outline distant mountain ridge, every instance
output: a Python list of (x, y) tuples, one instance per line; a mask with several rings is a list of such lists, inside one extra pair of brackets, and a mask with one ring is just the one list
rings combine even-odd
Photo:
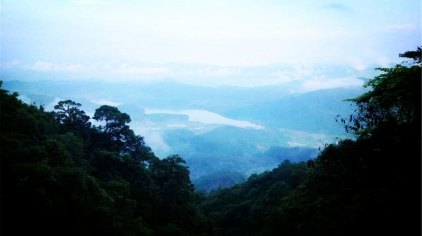
[[(321, 90), (305, 93), (291, 93), (288, 86), (270, 86), (253, 88), (231, 87), (209, 87), (183, 84), (174, 81), (151, 83), (114, 83), (103, 81), (91, 81), (77, 80), (73, 81), (4, 81), (4, 87), (9, 90), (17, 91), (25, 102), (39, 104), (43, 104), (48, 111), (60, 100), (71, 99), (80, 103), (87, 114), (92, 116), (94, 110), (104, 103), (108, 103), (131, 115), (131, 128), (144, 137), (146, 142), (161, 158), (173, 154), (178, 154), (185, 158), (190, 167), (191, 175), (194, 182), (224, 172), (231, 173), (235, 172), (245, 177), (253, 173), (257, 173), (274, 168), (281, 160), (290, 159), (295, 162), (293, 153), (300, 156), (297, 161), (316, 157), (317, 149), (327, 143), (335, 142), (336, 137), (344, 137), (343, 126), (335, 124), (335, 115), (340, 114), (346, 115), (352, 113), (352, 108), (344, 99), (355, 97), (362, 89), (333, 89)], [(221, 121), (203, 121), (200, 116), (193, 120), (185, 111), (202, 111), (202, 115), (215, 114)], [(247, 122), (251, 127), (235, 127), (226, 120)], [(161, 110), (161, 113), (147, 112), (152, 109)], [(236, 178), (235, 182), (243, 178)]]

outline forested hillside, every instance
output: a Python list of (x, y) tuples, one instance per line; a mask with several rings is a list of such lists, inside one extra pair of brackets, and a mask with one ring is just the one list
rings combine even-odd
[(51, 112), (46, 112), (42, 106), (28, 105), (18, 99), (18, 95), (0, 87), (1, 214), (1, 235), (228, 235), (411, 235), (410, 232), (420, 232), (421, 212), (421, 59), (422, 48), (400, 55), (413, 60), (390, 68), (379, 68), (381, 74), (366, 83), (367, 92), (350, 100), (355, 106), (356, 112), (346, 117), (338, 116), (337, 120), (355, 139), (327, 145), (316, 159), (305, 162), (282, 161), (276, 169), (251, 176), (243, 183), (232, 187), (211, 192), (207, 196), (196, 192), (190, 180), (188, 167), (182, 157), (176, 155), (160, 159), (128, 125), (131, 120), (129, 115), (112, 106), (104, 105), (96, 109), (92, 119), (80, 108), (81, 104), (70, 100), (60, 101)]
[(349, 100), (356, 105), (356, 113), (346, 117), (338, 117), (338, 122), (343, 124), (346, 131), (356, 135), (356, 140), (343, 140), (337, 144), (328, 145), (316, 159), (307, 162), (307, 177), (305, 181), (304, 167), (300, 164), (283, 163), (273, 171), (252, 177), (243, 184), (214, 193), (203, 203), (202, 208), (212, 220), (219, 235), (377, 235), (410, 235), (415, 232), (420, 232), (421, 210), (421, 57), (422, 49), (399, 55), (414, 60), (391, 68), (380, 68), (381, 74), (367, 83), (368, 92)]
[(1, 163), (2, 235), (98, 235), (199, 235), (207, 233), (207, 220), (200, 212), (197, 206), (198, 198), (189, 179), (189, 170), (180, 156), (170, 156), (160, 161), (144, 143), (142, 137), (136, 135), (127, 125), (130, 121), (129, 115), (120, 112), (117, 108), (104, 105), (97, 109), (93, 118), (102, 124), (94, 127), (89, 121), (89, 117), (79, 108), (80, 104), (69, 100), (59, 102), (55, 107), (55, 112), (45, 112), (43, 108), (25, 104), (17, 99), (17, 94), (1, 89)]

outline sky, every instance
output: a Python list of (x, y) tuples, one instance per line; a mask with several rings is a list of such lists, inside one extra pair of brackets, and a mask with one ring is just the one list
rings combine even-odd
[(364, 1), (358, 0), (263, 0), (259, 1), (247, 0), (194, 0), (118, 0), (0, 0), (0, 70), (0, 76), (9, 78), (19, 72), (33, 75), (29, 79), (54, 78), (94, 79), (151, 81), (165, 79), (172, 79), (191, 84), (246, 86), (278, 85), (293, 81), (301, 81), (301, 90), (306, 91), (335, 87), (361, 86), (363, 82), (359, 77), (364, 76), (367, 71), (378, 66), (386, 66), (403, 61), (397, 55), (421, 45), (421, 25), (422, 13), (420, 0), (403, 0), (399, 1), (383, 0)]

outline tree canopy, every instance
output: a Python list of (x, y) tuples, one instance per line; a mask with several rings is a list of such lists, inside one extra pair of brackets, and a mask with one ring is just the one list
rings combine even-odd
[(43, 108), (25, 104), (18, 99), (18, 94), (0, 88), (0, 129), (2, 216), (1, 235), (24, 235), (28, 234), (49, 235), (206, 235), (209, 230), (206, 219), (199, 210), (196, 194), (190, 181), (188, 169), (181, 157), (173, 156), (160, 160), (145, 144), (142, 137), (134, 134), (128, 125), (130, 121), (129, 115), (120, 112), (116, 107), (102, 106), (96, 111), (94, 118), (106, 122), (105, 126), (95, 127), (89, 122), (90, 118), (80, 109), (81, 104), (70, 100), (60, 101), (54, 108), (54, 112), (45, 112)]
[(401, 125), (415, 125), (421, 118), (421, 49), (420, 47), (415, 51), (409, 51), (399, 55), (402, 57), (413, 59), (413, 62), (408, 62), (397, 65), (391, 68), (376, 68), (382, 73), (373, 79), (368, 81), (364, 86), (371, 89), (360, 96), (350, 100), (357, 106), (357, 114), (351, 116), (348, 124), (345, 129), (355, 132), (359, 135), (370, 134), (374, 128), (386, 123)]
[(388, 68), (377, 68), (381, 73), (365, 84), (367, 91), (358, 97), (347, 100), (355, 105), (356, 111), (346, 119), (341, 118), (347, 132), (355, 134), (354, 139), (341, 140), (338, 144), (329, 144), (313, 161), (294, 163), (286, 160), (273, 170), (251, 175), (245, 182), (229, 188), (217, 190), (206, 195), (196, 192), (189, 178), (189, 169), (182, 157), (174, 155), (159, 159), (145, 143), (143, 137), (135, 134), (129, 125), (130, 116), (113, 106), (103, 105), (95, 111), (93, 125), (79, 103), (70, 100), (60, 101), (51, 112), (46, 112), (44, 108), (26, 104), (19, 100), (17, 93), (11, 93), (0, 86), (0, 94), (1, 228), (2, 235), (154, 235), (313, 235), (411, 235), (420, 230), (421, 186), (421, 47), (414, 51), (409, 51), (399, 55), (413, 60)]
[[(390, 68), (378, 68), (382, 73), (366, 83), (367, 92), (350, 100), (357, 108), (355, 114), (350, 115), (349, 119), (342, 118), (341, 122), (345, 125), (346, 131), (355, 133), (355, 140), (342, 140), (337, 144), (328, 145), (315, 160), (308, 161), (306, 179), (299, 182), (293, 189), (287, 180), (275, 173), (283, 173), (278, 169), (249, 178), (246, 182), (233, 188), (220, 190), (206, 199), (202, 207), (213, 222), (218, 235), (381, 235), (406, 235), (420, 231), (421, 187), (421, 115), (421, 47), (414, 51), (410, 51), (400, 55), (414, 60)], [(276, 201), (259, 204), (262, 194), (271, 196)]]

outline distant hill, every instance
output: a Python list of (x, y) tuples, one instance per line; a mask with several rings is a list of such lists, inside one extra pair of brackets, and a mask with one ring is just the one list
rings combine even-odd
[[(264, 171), (276, 167), (280, 160), (289, 159), (293, 161), (306, 160), (315, 157), (317, 148), (336, 141), (336, 137), (344, 137), (343, 127), (335, 122), (335, 115), (340, 114), (348, 114), (353, 110), (344, 99), (354, 97), (363, 90), (357, 89), (333, 89), (321, 90), (305, 93), (292, 93), (290, 89), (292, 85), (249, 88), (235, 87), (208, 87), (184, 84), (172, 81), (163, 81), (152, 83), (91, 81), (80, 80), (28, 81), (9, 80), (4, 82), (4, 87), (9, 90), (19, 92), (21, 99), (28, 103), (43, 104), (49, 111), (59, 100), (71, 99), (82, 104), (82, 108), (91, 116), (96, 108), (104, 104), (112, 105), (131, 115), (131, 128), (144, 137), (147, 144), (161, 157), (173, 154), (179, 154), (187, 160), (194, 183), (201, 177), (208, 178), (222, 171), (229, 173), (236, 172), (244, 176)], [(204, 120), (208, 117), (192, 117), (183, 110), (198, 110), (205, 114), (213, 114), (221, 120)], [(232, 126), (230, 123), (251, 124), (246, 128)], [(221, 122), (225, 119), (231, 122)]]

